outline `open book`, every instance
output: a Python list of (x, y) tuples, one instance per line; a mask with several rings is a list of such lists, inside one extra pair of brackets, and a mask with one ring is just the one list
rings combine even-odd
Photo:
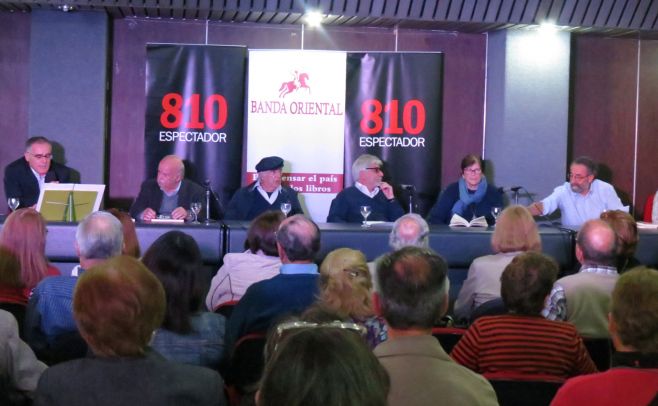
[(450, 227), (488, 227), (487, 219), (483, 216), (475, 218), (469, 222), (465, 219), (457, 214), (453, 214), (449, 224)]

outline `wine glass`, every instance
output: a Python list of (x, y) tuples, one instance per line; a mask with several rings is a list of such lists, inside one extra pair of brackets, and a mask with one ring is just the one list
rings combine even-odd
[(194, 218), (192, 222), (194, 224), (199, 224), (198, 217), (199, 212), (200, 212), (202, 207), (202, 203), (198, 201), (196, 201), (191, 203), (190, 208), (194, 215)]
[(494, 219), (494, 223), (497, 222), (497, 219), (500, 214), (502, 210), (502, 208), (498, 206), (495, 206), (491, 208), (491, 213)]
[(364, 220), (361, 227), (366, 228), (370, 227), (370, 226), (367, 222), (367, 217), (370, 215), (371, 211), (371, 207), (367, 205), (362, 205), (364, 206), (360, 206), (360, 214), (363, 216)]
[(291, 210), (291, 203), (289, 202), (288, 202), (281, 203), (280, 208), (280, 209), (286, 217), (287, 217)]
[(13, 197), (9, 197), (7, 201), (8, 205), (12, 212), (16, 210), (18, 207), (20, 203), (20, 202), (19, 198)]

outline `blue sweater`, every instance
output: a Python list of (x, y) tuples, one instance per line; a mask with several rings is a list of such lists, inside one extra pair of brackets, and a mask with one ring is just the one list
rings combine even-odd
[(262, 213), (269, 210), (280, 210), (281, 203), (287, 202), (291, 203), (291, 211), (288, 216), (304, 213), (299, 202), (297, 192), (291, 188), (283, 186), (279, 193), (275, 202), (271, 204), (263, 198), (259, 192), (255, 187), (255, 182), (238, 190), (231, 199), (224, 217), (227, 220), (235, 220), (250, 221)]
[[(459, 198), (459, 182), (451, 183), (440, 195), (439, 198), (430, 212), (429, 219), (429, 224), (449, 224), (452, 214), (451, 210)], [(503, 207), (502, 193), (494, 186), (488, 185), (485, 195), (480, 202), (469, 205), (462, 217), (470, 221), (472, 217), (486, 216), (488, 223), (493, 225), (494, 221), (491, 211), (491, 207)], [(469, 193), (474, 192), (469, 190)]]
[(381, 190), (373, 199), (366, 195), (354, 186), (351, 186), (340, 192), (332, 202), (327, 219), (327, 223), (338, 222), (360, 223), (364, 220), (360, 212), (360, 206), (367, 205), (371, 207), (371, 213), (368, 218), (368, 221), (395, 221), (404, 214), (404, 211), (396, 199), (389, 201)]

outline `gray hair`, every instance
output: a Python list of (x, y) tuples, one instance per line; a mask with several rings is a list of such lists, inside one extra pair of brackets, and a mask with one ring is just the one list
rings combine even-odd
[[(429, 248), (429, 227), (426, 221), (419, 215), (415, 213), (408, 213), (397, 219), (393, 225), (393, 227), (389, 236), (389, 245), (392, 250), (397, 250), (406, 246), (414, 246), (424, 248)], [(416, 227), (411, 226), (413, 223)]]
[(375, 163), (380, 166), (382, 165), (382, 161), (377, 157), (373, 155), (367, 154), (362, 154), (353, 162), (352, 169), (352, 177), (356, 179), (361, 171), (366, 169), (370, 164)]
[(300, 214), (298, 214), (285, 219), (281, 224), (277, 232), (277, 241), (284, 251), (289, 260), (294, 261), (313, 261), (320, 248), (320, 231), (317, 225), (311, 220)]
[(78, 247), (80, 257), (88, 259), (106, 259), (121, 254), (123, 246), (123, 231), (121, 222), (110, 213), (102, 211), (98, 211), (88, 215), (79, 224), (76, 231), (76, 240)]

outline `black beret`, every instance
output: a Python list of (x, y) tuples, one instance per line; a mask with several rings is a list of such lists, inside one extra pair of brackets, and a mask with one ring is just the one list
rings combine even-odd
[(257, 172), (261, 172), (271, 170), (277, 169), (283, 167), (284, 163), (283, 159), (279, 157), (275, 156), (269, 156), (271, 157), (266, 157), (260, 160), (260, 161), (255, 168)]

